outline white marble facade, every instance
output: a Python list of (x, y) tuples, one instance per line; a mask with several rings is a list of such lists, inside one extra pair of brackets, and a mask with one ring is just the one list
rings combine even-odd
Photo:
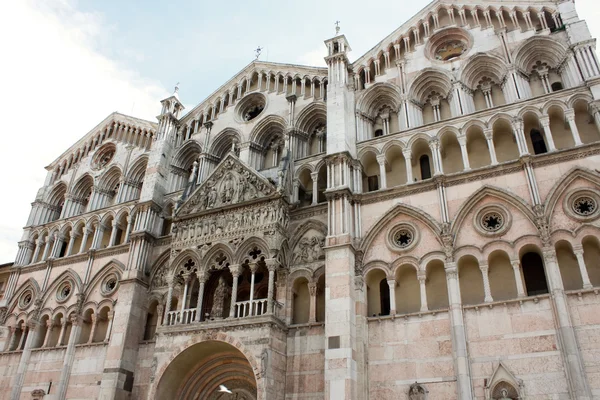
[(463, 1), (437, 0), (351, 63), (349, 38), (341, 34), (325, 41), (327, 68), (254, 61), (191, 110), (184, 110), (177, 91), (163, 101), (155, 123), (114, 112), (48, 166), (47, 179), (34, 200), (15, 262), (0, 268), (0, 399), (411, 399), (600, 399), (600, 72), (594, 40), (572, 1)]

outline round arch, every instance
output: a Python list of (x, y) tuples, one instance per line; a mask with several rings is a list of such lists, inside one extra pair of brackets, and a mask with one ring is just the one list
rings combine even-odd
[(208, 340), (202, 342), (191, 344), (179, 352), (164, 368), (159, 378), (154, 398), (174, 398), (190, 400), (198, 398), (210, 400), (221, 400), (224, 393), (218, 391), (221, 384), (236, 394), (241, 394), (252, 399), (258, 399), (265, 396), (258, 396), (259, 388), (255, 374), (255, 362), (251, 363), (239, 347), (220, 340)]

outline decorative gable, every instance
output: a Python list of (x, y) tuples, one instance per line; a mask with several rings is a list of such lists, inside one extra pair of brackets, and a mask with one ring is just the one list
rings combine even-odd
[(247, 203), (261, 199), (271, 198), (278, 194), (274, 185), (240, 160), (230, 152), (203, 184), (199, 186), (179, 208), (176, 215), (180, 217), (239, 204)]

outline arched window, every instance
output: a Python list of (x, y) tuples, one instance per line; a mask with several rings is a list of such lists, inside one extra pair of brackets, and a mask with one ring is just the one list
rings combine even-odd
[(532, 129), (530, 132), (531, 141), (533, 146), (534, 152), (536, 154), (542, 154), (547, 153), (547, 148), (543, 137), (540, 131), (536, 129)]
[(379, 137), (383, 136), (383, 130), (381, 129), (376, 129), (374, 133), (374, 137)]
[(521, 261), (526, 288), (528, 297), (531, 296), (548, 293), (548, 288), (544, 268), (543, 262), (540, 255), (534, 252), (531, 252), (524, 254)]
[(421, 176), (422, 180), (428, 179), (431, 178), (431, 170), (429, 160), (429, 156), (427, 155), (422, 155), (419, 160), (421, 172)]
[(384, 316), (390, 314), (390, 297), (389, 286), (385, 278), (380, 281), (379, 287), (380, 285), (380, 304), (381, 310), (380, 315)]
[(561, 82), (553, 82), (551, 86), (552, 91), (555, 92), (563, 89), (563, 86)]

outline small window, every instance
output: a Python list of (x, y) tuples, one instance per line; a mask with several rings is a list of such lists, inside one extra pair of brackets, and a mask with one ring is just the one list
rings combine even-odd
[(367, 179), (368, 187), (368, 191), (370, 192), (379, 190), (379, 178), (376, 174), (376, 176), (369, 176)]
[(541, 257), (536, 253), (530, 252), (523, 255), (521, 262), (525, 284), (528, 296), (533, 296), (548, 293), (548, 289), (543, 262)]
[(551, 85), (551, 88), (553, 92), (559, 91), (563, 89), (563, 86), (561, 82), (556, 82)]
[(375, 137), (379, 137), (383, 136), (383, 130), (381, 129), (377, 129), (374, 134)]
[(432, 175), (431, 174), (431, 170), (428, 155), (422, 155), (419, 160), (421, 170), (421, 174), (422, 180), (430, 179)]
[(380, 316), (386, 316), (390, 314), (390, 294), (389, 287), (388, 283), (386, 279), (382, 279), (379, 284), (380, 290), (380, 310), (381, 308)]
[(535, 154), (542, 154), (547, 153), (547, 148), (543, 137), (540, 131), (536, 129), (532, 129), (530, 132), (530, 136)]

